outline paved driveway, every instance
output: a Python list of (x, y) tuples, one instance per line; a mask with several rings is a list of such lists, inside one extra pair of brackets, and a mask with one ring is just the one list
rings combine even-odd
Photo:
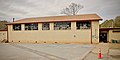
[(0, 60), (48, 60), (48, 58), (43, 57), (33, 53), (20, 48), (17, 48), (8, 44), (0, 44)]
[(11, 60), (9, 59), (16, 60), (80, 60), (86, 56), (86, 54), (88, 54), (94, 46), (92, 45), (75, 44), (0, 44), (0, 60)]

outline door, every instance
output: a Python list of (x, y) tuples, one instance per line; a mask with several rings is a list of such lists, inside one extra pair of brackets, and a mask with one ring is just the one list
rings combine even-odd
[(107, 33), (100, 33), (99, 36), (99, 40), (100, 38), (99, 42), (102, 42), (107, 43)]

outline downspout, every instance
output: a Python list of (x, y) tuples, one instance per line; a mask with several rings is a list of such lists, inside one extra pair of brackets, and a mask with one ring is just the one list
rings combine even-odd
[(8, 24), (7, 26), (7, 43), (9, 43), (9, 39), (8, 28)]
[(90, 21), (91, 25), (91, 45), (92, 43), (92, 21)]

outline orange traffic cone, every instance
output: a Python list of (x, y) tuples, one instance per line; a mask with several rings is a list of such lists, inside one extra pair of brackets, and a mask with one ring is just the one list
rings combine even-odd
[(102, 57), (101, 53), (101, 49), (99, 48), (98, 58), (101, 59)]

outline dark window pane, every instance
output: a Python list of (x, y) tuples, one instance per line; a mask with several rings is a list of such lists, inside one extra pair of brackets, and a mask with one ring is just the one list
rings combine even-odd
[(31, 23), (29, 24), (25, 24), (25, 30), (38, 30), (38, 23)]
[(13, 26), (13, 30), (21, 30), (21, 24), (14, 24)]
[(91, 23), (89, 22), (76, 22), (76, 26), (77, 28), (75, 29), (90, 29), (91, 25)]
[(42, 30), (50, 30), (50, 28), (49, 23), (42, 23)]
[(71, 22), (55, 22), (54, 25), (54, 30), (70, 30), (71, 28)]

